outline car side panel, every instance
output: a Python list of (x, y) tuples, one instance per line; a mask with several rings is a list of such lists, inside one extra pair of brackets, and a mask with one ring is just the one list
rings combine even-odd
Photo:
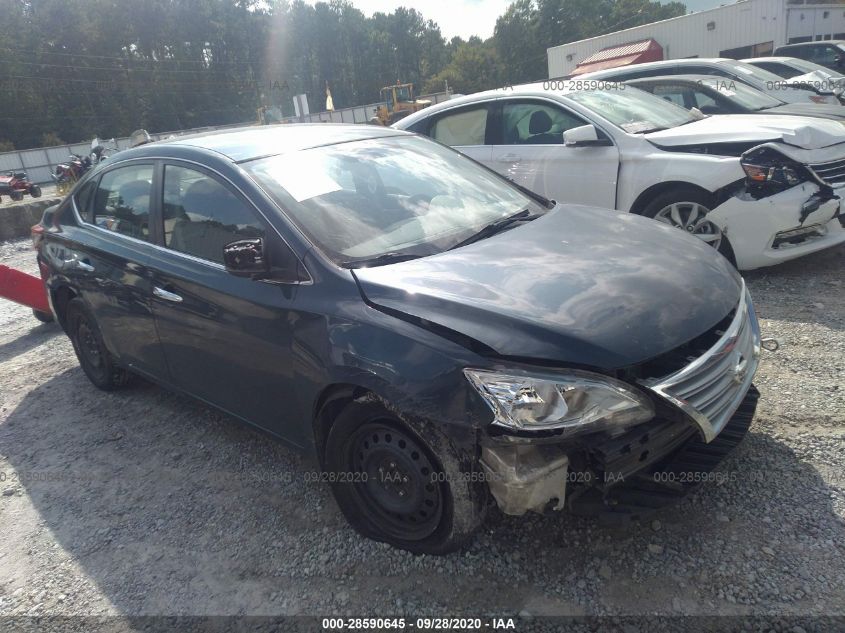
[[(151, 246), (91, 226), (81, 225), (72, 220), (63, 224), (61, 233), (49, 234), (41, 253), (51, 272), (47, 282), (48, 290), (54, 292), (62, 285), (67, 286), (83, 299), (96, 319), (107, 347), (120, 364), (163, 379), (167, 376), (166, 367), (155, 328), (150, 302), (151, 289), (151, 272), (148, 265)], [(63, 217), (72, 212), (69, 204), (65, 207)]]
[(184, 299), (177, 304), (154, 299), (154, 308), (162, 342), (174, 379), (172, 385), (300, 448), (314, 450), (313, 418), (322, 392), (328, 385), (343, 384), (366, 389), (386, 399), (406, 421), (422, 420), (455, 427), (454, 434), (472, 445), (471, 424), (486, 417), (482, 402), (467, 403), (472, 394), (461, 373), (463, 367), (481, 360), (466, 349), (366, 305), (349, 271), (342, 271), (307, 285), (276, 285), (239, 277), (163, 252), (156, 260), (156, 282)]

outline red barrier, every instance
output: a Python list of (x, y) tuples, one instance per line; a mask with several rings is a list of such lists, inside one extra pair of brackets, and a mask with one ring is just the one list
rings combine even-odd
[(50, 310), (45, 287), (41, 279), (0, 264), (0, 297), (8, 299), (12, 301), (49, 314)]

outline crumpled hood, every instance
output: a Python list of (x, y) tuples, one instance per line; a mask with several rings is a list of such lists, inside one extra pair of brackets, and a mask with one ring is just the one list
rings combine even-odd
[(818, 92), (824, 94), (840, 94), (842, 91), (844, 77), (838, 76), (834, 76), (832, 73), (817, 70), (785, 80), (783, 81), (789, 85), (794, 85), (800, 88), (804, 83)]
[(845, 142), (845, 125), (836, 120), (806, 118), (795, 116), (749, 115), (715, 115), (674, 128), (644, 135), (647, 140), (660, 147), (671, 147), (713, 143), (759, 143), (777, 141), (805, 149), (817, 149)]
[(364, 297), (372, 306), (408, 316), (423, 327), (433, 324), (477, 341), (499, 355), (527, 361), (536, 360), (614, 370), (656, 357), (696, 337), (723, 319), (739, 300), (741, 279), (735, 269), (709, 245), (676, 229), (636, 215), (577, 205), (560, 205), (543, 217), (476, 243), (438, 255), (391, 265), (353, 270)]

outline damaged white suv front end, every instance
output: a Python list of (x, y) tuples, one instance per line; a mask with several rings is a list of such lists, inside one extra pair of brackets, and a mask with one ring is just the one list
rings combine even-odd
[[(715, 203), (706, 217), (730, 242), (738, 269), (749, 270), (772, 265), (825, 249), (845, 242), (841, 199), (845, 186), (845, 128), (839, 121), (780, 117), (768, 117), (771, 121), (751, 115), (714, 116), (688, 126), (695, 129), (660, 132), (644, 137), (663, 157), (650, 150), (643, 157), (653, 168), (656, 162), (667, 161), (666, 154), (681, 162), (692, 162), (705, 169), (694, 176), (694, 182), (712, 192)], [(713, 178), (707, 178), (706, 166), (721, 163), (721, 168), (712, 170)], [(680, 167), (676, 164), (661, 173), (673, 173)]]
[(840, 193), (845, 185), (845, 127), (840, 120), (805, 117), (745, 114), (705, 116), (628, 85), (577, 78), (511, 87), (459, 98), (421, 110), (396, 123), (395, 127), (425, 134), (457, 149), (523, 186), (554, 200), (626, 211), (650, 217), (697, 236), (727, 256), (741, 271), (769, 266), (845, 242), (840, 209)]

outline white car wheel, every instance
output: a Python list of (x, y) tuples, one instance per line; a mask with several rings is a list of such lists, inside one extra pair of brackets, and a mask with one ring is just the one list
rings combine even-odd
[(684, 231), (701, 239), (717, 250), (721, 247), (723, 237), (721, 229), (706, 217), (711, 210), (700, 203), (689, 201), (678, 201), (670, 204), (662, 208), (655, 214), (654, 219)]

